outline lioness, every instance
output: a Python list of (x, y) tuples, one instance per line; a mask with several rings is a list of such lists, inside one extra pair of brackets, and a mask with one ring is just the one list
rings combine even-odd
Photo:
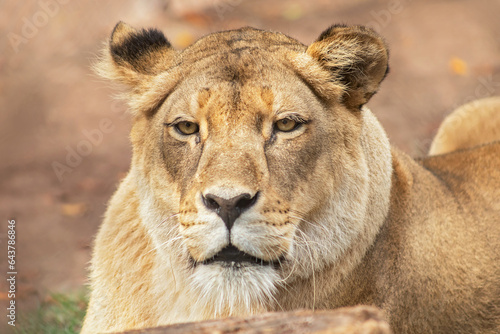
[(106, 332), (215, 318), (303, 308), (324, 309), (365, 303), (382, 308), (395, 333), (499, 333), (500, 327), (500, 142), (415, 161), (390, 145), (382, 126), (365, 106), (388, 72), (388, 51), (385, 43), (373, 30), (360, 26), (333, 25), (308, 47), (280, 33), (245, 28), (207, 35), (183, 51), (175, 51), (159, 30), (137, 30), (121, 22), (114, 28), (105, 57), (97, 67), (101, 75), (127, 85), (126, 97), (135, 116), (131, 133), (133, 156), (131, 169), (112, 199), (95, 242), (90, 278), (92, 293), (82, 333)]

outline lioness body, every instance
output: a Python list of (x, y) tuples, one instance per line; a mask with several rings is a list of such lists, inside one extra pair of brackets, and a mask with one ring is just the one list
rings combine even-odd
[(360, 27), (333, 26), (308, 48), (284, 35), (246, 28), (207, 36), (182, 53), (176, 53), (158, 31), (136, 31), (121, 23), (115, 29), (110, 45), (110, 57), (101, 68), (101, 72), (130, 86), (129, 101), (136, 114), (132, 132), (134, 155), (131, 170), (111, 201), (96, 241), (92, 263), (92, 294), (82, 333), (115, 331), (227, 316), (304, 308), (332, 308), (366, 303), (383, 309), (395, 333), (451, 332), (456, 333), (492, 333), (500, 331), (500, 174), (500, 143), (415, 161), (391, 147), (380, 124), (369, 110), (362, 107), (375, 92), (387, 72), (387, 53), (384, 42), (370, 30)]

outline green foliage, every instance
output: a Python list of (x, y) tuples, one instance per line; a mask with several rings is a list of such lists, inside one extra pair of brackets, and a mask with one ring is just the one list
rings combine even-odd
[(15, 334), (31, 334), (35, 333), (54, 334), (70, 334), (79, 333), (81, 328), (82, 322), (85, 314), (88, 301), (87, 296), (87, 290), (83, 290), (76, 293), (67, 295), (56, 293), (51, 295), (39, 306), (37, 310), (21, 315), (17, 327)]

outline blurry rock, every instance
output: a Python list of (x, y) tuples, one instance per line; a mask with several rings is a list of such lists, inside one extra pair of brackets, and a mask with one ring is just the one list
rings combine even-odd
[(344, 308), (335, 310), (321, 311), (302, 310), (289, 312), (267, 313), (245, 318), (232, 318), (174, 325), (162, 327), (123, 332), (123, 334), (207, 334), (211, 333), (224, 334), (255, 334), (259, 333), (290, 334), (306, 333), (337, 334), (386, 334), (391, 333), (388, 323), (383, 319), (382, 312), (376, 308), (367, 306), (356, 306), (358, 307)]

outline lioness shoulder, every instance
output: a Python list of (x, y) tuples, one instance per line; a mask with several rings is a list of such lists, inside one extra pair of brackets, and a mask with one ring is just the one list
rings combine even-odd
[(384, 40), (370, 29), (359, 26), (334, 25), (325, 31), (309, 47), (281, 33), (245, 28), (206, 35), (183, 51), (174, 50), (160, 30), (138, 30), (119, 22), (114, 31), (97, 72), (126, 86), (126, 97), (134, 117), (131, 135), (133, 154), (131, 170), (113, 197), (95, 242), (90, 278), (92, 293), (82, 333), (107, 332), (224, 317), (303, 308), (327, 309), (360, 304), (375, 305), (383, 310), (395, 333), (494, 333), (500, 331), (500, 143), (415, 161), (391, 146), (381, 125), (365, 105), (378, 89), (388, 70), (388, 51)]

